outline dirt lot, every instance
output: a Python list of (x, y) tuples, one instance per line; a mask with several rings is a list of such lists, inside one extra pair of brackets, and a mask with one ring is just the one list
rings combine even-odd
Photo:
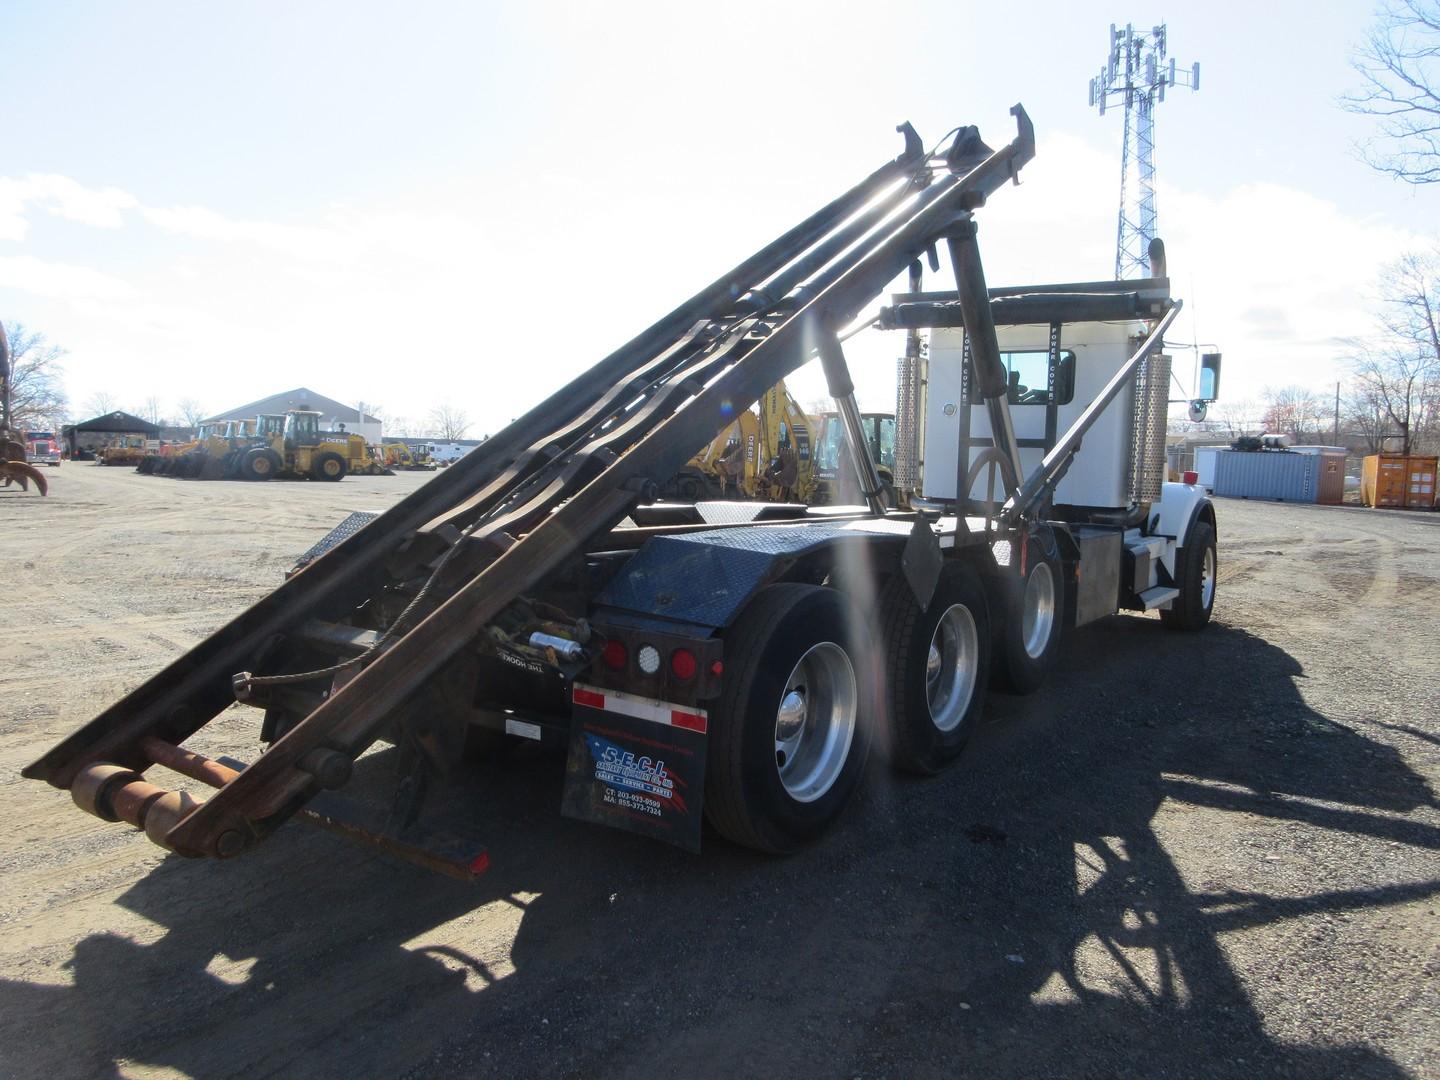
[[(1074, 635), (1050, 687), (1027, 700), (993, 696), (988, 721), (959, 767), (935, 781), (898, 780), (876, 765), (862, 799), (826, 841), (788, 860), (764, 858), (712, 840), (700, 857), (559, 818), (559, 763), (524, 753), (482, 768), (452, 800), (484, 824), (494, 868), (475, 888), (435, 877), (296, 825), (236, 863), (199, 864), (166, 857), (140, 835), (80, 814), (64, 793), (18, 778), (21, 766), (277, 582), (289, 561), (349, 510), (382, 508), (425, 477), (349, 479), (338, 485), (186, 483), (71, 463), (55, 473), (49, 499), (0, 490), (5, 635), (0, 652), (0, 958), (0, 1076), (911, 1076), (1440, 1077), (1440, 812), (1440, 516), (1221, 501), (1221, 583), (1215, 624), (1199, 637), (1166, 634), (1153, 618), (1118, 616)], [(192, 742), (200, 749), (253, 757), (256, 714), (236, 707)], [(360, 773), (384, 773), (384, 753), (364, 758)]]

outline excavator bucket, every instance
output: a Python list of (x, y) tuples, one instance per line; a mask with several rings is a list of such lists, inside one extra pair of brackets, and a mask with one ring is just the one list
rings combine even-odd
[(22, 491), (28, 491), (30, 482), (33, 481), (39, 494), (43, 496), (48, 494), (48, 482), (41, 472), (23, 461), (0, 461), (0, 485), (9, 486), (12, 482), (18, 485)]

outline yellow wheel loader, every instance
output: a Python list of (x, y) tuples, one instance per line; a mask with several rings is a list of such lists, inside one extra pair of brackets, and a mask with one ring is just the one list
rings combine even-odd
[[(248, 448), (239, 459), (239, 474), (246, 479), (265, 480), (276, 478), (302, 479), (307, 478), (332, 482), (341, 480), (349, 473), (365, 474), (378, 471), (372, 460), (365, 439), (357, 434), (338, 432), (322, 432), (319, 428), (320, 413), (308, 410), (292, 410), (280, 417), (275, 415), (261, 416), (259, 443)], [(276, 421), (283, 423), (277, 431)]]

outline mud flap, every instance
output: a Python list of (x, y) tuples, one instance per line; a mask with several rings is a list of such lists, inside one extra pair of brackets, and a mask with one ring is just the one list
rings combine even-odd
[(576, 683), (573, 689), (573, 711), (562, 808), (564, 816), (637, 833), (696, 852), (700, 851), (708, 717), (702, 708), (671, 704)]

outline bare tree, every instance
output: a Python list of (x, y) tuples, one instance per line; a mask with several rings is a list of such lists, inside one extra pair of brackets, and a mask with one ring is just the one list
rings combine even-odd
[(196, 399), (187, 397), (179, 400), (178, 405), (179, 415), (185, 426), (196, 428), (205, 417), (206, 411)]
[(149, 395), (139, 407), (135, 414), (151, 423), (158, 425), (162, 425), (162, 417), (159, 398), (154, 395)]
[(452, 441), (464, 438), (471, 422), (464, 411), (452, 405), (446, 404), (431, 410), (429, 417), (435, 431), (435, 437), (448, 441)]
[(86, 400), (84, 411), (90, 416), (100, 416), (117, 411), (119, 407), (119, 400), (117, 396), (107, 391), (102, 390), (94, 393)]
[(1377, 336), (1372, 340), (1352, 342), (1352, 397), (1358, 400), (1360, 417), (1372, 417), (1390, 429), (1375, 434), (1398, 437), (1402, 454), (1440, 441), (1440, 297), (1435, 288), (1440, 279), (1440, 255), (1408, 253), (1385, 271), (1380, 282), (1381, 307), (1377, 319)]
[(825, 413), (835, 411), (835, 405), (832, 398), (821, 396), (817, 396), (808, 399), (804, 406), (805, 413), (810, 416), (819, 416)]
[(5, 328), (11, 351), (11, 424), (17, 430), (43, 430), (58, 431), (65, 420), (68, 404), (61, 380), (63, 372), (59, 362), (65, 351), (62, 347), (49, 343), (43, 333), (29, 330), (20, 322), (7, 323)]
[(1264, 429), (1273, 434), (1288, 434), (1294, 441), (1302, 443), (1320, 433), (1325, 412), (1323, 403), (1316, 393), (1306, 388), (1292, 385), (1276, 389), (1266, 388), (1264, 395), (1265, 409), (1262, 419)]
[(1383, 405), (1368, 387), (1355, 378), (1348, 385), (1342, 406), (1346, 432), (1350, 437), (1362, 440), (1367, 453), (1378, 453), (1385, 449), (1386, 437), (1392, 430), (1391, 420)]
[(1261, 429), (1261, 420), (1262, 410), (1256, 402), (1250, 399), (1217, 402), (1209, 411), (1207, 423), (1216, 434), (1222, 434), (1233, 440), (1243, 436), (1257, 434)]
[(1378, 136), (1360, 148), (1363, 158), (1375, 169), (1414, 185), (1440, 182), (1440, 96), (1435, 89), (1440, 80), (1440, 0), (1391, 0), (1378, 10), (1375, 23), (1353, 56), (1353, 64), (1362, 79), (1360, 88), (1340, 100), (1345, 110), (1377, 118)]

